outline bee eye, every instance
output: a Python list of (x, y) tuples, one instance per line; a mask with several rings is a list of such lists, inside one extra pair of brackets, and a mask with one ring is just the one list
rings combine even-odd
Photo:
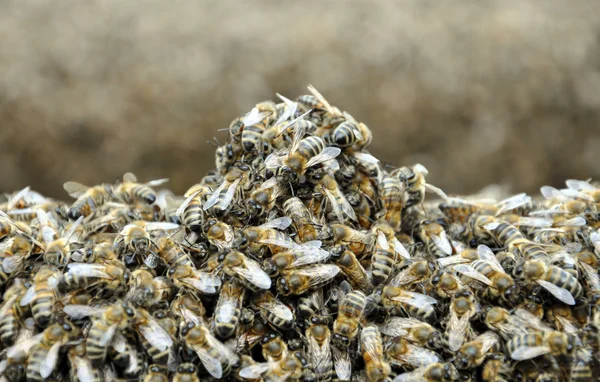
[(129, 308), (126, 309), (126, 314), (131, 317), (132, 315), (133, 317), (134, 313), (133, 309)]

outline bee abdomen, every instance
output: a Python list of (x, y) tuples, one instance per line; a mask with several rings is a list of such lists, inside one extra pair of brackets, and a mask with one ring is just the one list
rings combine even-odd
[(582, 287), (578, 280), (570, 273), (556, 266), (552, 266), (549, 272), (547, 281), (564, 288), (568, 290), (572, 294), (574, 298), (578, 298), (582, 296), (583, 291)]
[(297, 152), (305, 158), (311, 158), (319, 154), (324, 149), (325, 145), (322, 139), (316, 136), (308, 136), (299, 142)]
[(393, 267), (395, 263), (394, 258), (394, 253), (390, 251), (377, 248), (375, 252), (372, 257), (372, 269), (373, 285), (379, 285), (385, 282), (389, 277), (392, 272)]
[(16, 337), (18, 325), (19, 325), (17, 318), (15, 315), (14, 309), (10, 309), (0, 320), (0, 341), (6, 346), (12, 346), (14, 343)]

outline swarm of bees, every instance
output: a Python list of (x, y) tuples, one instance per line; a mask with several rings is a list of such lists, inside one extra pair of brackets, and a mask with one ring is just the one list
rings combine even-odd
[[(428, 170), (420, 164), (395, 169), (386, 167), (366, 151), (373, 137), (368, 127), (329, 103), (315, 88), (309, 86), (310, 93), (293, 101), (278, 94), (280, 102), (264, 101), (230, 123), (227, 143), (216, 148), (216, 168), (180, 197), (160, 188), (166, 179), (142, 183), (130, 172), (117, 183), (89, 187), (70, 181), (63, 186), (74, 200), (71, 204), (49, 199), (27, 188), (9, 195), (0, 208), (0, 284), (3, 295), (0, 317), (0, 378), (4, 381), (42, 380), (245, 381), (590, 381), (598, 375), (600, 340), (600, 186), (589, 181), (568, 180), (564, 189), (542, 186), (540, 198), (519, 194), (500, 201), (478, 197), (451, 197), (426, 181)], [(425, 201), (427, 190), (436, 198)]]

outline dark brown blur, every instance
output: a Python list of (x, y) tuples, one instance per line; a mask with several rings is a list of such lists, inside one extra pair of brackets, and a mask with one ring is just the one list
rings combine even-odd
[(307, 93), (305, 85), (312, 83), (334, 104), (367, 124), (375, 132), (371, 153), (393, 166), (420, 162), (430, 170), (430, 182), (452, 193), (468, 193), (492, 183), (508, 184), (513, 190), (533, 192), (542, 184), (560, 185), (565, 178), (600, 177), (597, 155), (600, 151), (600, 2), (536, 0), (495, 2), (467, 1), (329, 1), (325, 9), (319, 1), (221, 2), (95, 0), (50, 2), (10, 0), (0, 4), (0, 192), (29, 186), (47, 195), (68, 199), (61, 185), (68, 179), (90, 184), (116, 180), (126, 171), (134, 171), (142, 181), (169, 176), (171, 188), (180, 193), (214, 166), (214, 147), (206, 143), (214, 137), (223, 143), (230, 120), (262, 100), (275, 98), (275, 91), (292, 98)]

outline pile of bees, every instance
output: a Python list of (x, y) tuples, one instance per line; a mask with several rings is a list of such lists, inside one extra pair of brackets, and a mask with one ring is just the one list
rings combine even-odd
[[(75, 201), (71, 204), (51, 200), (27, 188), (9, 196), (0, 209), (0, 281), (3, 293), (0, 317), (0, 374), (3, 381), (33, 380), (262, 381), (589, 381), (597, 375), (600, 320), (600, 280), (598, 275), (600, 250), (600, 188), (589, 181), (568, 180), (565, 190), (545, 186), (539, 199), (520, 194), (500, 201), (474, 197), (453, 198), (426, 182), (427, 170), (421, 165), (391, 169), (365, 151), (373, 136), (367, 126), (331, 105), (311, 86), (310, 93), (292, 101), (278, 94), (282, 102), (263, 102), (230, 123), (227, 142), (216, 149), (216, 168), (180, 197), (159, 188), (166, 180), (141, 183), (130, 173), (119, 182), (88, 187), (69, 181), (63, 187)], [(438, 199), (424, 201), (427, 189)]]

